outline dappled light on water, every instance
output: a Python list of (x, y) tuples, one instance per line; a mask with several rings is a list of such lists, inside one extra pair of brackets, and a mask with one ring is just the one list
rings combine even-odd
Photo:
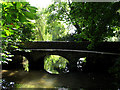
[(16, 74), (18, 71), (13, 71), (15, 72), (11, 72), (8, 76), (12, 76)]
[(25, 82), (27, 83), (21, 84), (17, 84), (17, 88), (39, 88), (37, 87), (42, 88), (53, 88), (54, 87), (54, 83), (56, 83), (56, 80), (52, 79), (48, 79), (48, 77), (49, 76), (45, 75), (40, 78), (33, 80)]
[[(4, 82), (3, 84), (4, 88), (10, 87), (21, 88), (103, 88), (110, 87), (111, 89), (112, 85), (112, 81), (111, 78), (103, 74), (84, 73), (80, 72), (63, 74), (56, 75), (50, 74), (44, 71), (29, 71), (31, 72), (17, 71), (19, 72), (13, 71), (9, 71), (11, 70), (5, 71), (3, 69), (3, 74), (2, 72)], [(10, 76), (8, 75), (13, 72), (16, 72), (16, 73), (14, 75)], [(93, 78), (94, 76), (94, 80)]]
[(41, 72), (40, 70), (40, 72), (36, 71), (29, 72), (19, 71), (20, 72), (16, 71), (12, 71), (4, 70), (2, 71), (3, 77), (4, 78), (6, 79), (6, 81), (4, 80), (5, 82), (3, 83), (8, 83), (3, 85), (7, 85), (10, 84), (11, 81), (14, 82), (14, 87), (19, 88), (54, 88), (55, 85), (54, 85), (57, 81), (56, 82), (56, 78), (52, 78), (51, 75), (45, 72)]
[(8, 72), (8, 70), (2, 70), (2, 73)]

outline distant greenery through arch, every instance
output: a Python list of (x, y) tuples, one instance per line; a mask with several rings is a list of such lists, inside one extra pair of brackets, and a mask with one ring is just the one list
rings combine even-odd
[[(69, 61), (63, 57), (58, 55), (48, 55), (50, 56), (46, 56), (44, 60), (44, 69), (48, 72), (52, 74), (57, 74), (69, 72), (68, 67), (66, 67), (67, 63), (69, 63)], [(67, 69), (66, 70), (66, 68), (67, 68)]]

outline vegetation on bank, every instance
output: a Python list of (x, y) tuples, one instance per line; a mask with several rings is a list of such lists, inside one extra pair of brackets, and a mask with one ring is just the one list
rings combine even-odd
[(34, 38), (34, 31), (35, 25), (29, 20), (37, 19), (38, 17), (36, 13), (37, 12), (37, 8), (32, 6), (27, 2), (4, 2), (0, 5), (2, 5), (2, 19), (1, 23), (2, 27), (2, 36), (1, 34), (2, 38), (2, 62), (9, 60), (11, 59), (8, 59), (10, 52), (11, 51), (19, 47), (16, 46), (17, 42), (31, 41), (34, 40), (35, 36)]

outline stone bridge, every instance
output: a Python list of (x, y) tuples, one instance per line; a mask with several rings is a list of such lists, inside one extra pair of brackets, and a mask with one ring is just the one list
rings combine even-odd
[[(97, 60), (98, 65), (96, 64), (97, 67), (108, 65), (109, 65), (113, 62), (113, 59), (119, 57), (120, 55), (120, 42), (103, 42), (98, 45), (93, 49), (92, 50), (88, 50), (87, 47), (90, 43), (91, 42), (60, 42), (62, 41), (56, 42), (49, 42), (45, 41), (47, 42), (33, 42), (19, 43), (19, 48), (23, 49), (23, 51), (18, 51), (16, 50), (12, 52), (11, 53), (15, 55), (21, 55), (26, 57), (29, 61), (29, 69), (39, 69), (39, 70), (44, 68), (44, 58), (49, 55), (59, 55), (67, 59), (71, 65), (72, 67), (70, 68), (76, 67), (77, 61), (80, 59), (78, 58), (87, 57), (87, 64), (88, 62), (90, 66), (90, 62), (96, 61)], [(110, 63), (108, 64), (108, 62), (112, 62)]]

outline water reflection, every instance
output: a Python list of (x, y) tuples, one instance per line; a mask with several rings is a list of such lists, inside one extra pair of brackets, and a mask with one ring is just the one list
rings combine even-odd
[[(80, 90), (86, 90), (86, 88), (112, 88), (112, 80), (107, 76), (103, 74), (96, 74), (96, 75), (89, 73), (90, 74), (84, 73), (70, 73), (57, 75), (53, 75), (48, 73), (44, 71), (32, 71), (30, 72), (18, 71), (2, 70), (3, 80), (2, 78), (2, 83), (1, 82), (0, 84), (2, 84), (2, 87), (3, 89), (14, 88), (12, 87), (21, 88), (54, 88), (54, 89), (56, 88), (60, 90), (69, 90), (67, 89), (71, 90), (68, 88), (76, 88)], [(12, 73), (14, 73), (13, 75), (9, 75)], [(95, 77), (94, 78), (94, 79), (91, 78)], [(120, 89), (115, 89), (118, 90)]]

